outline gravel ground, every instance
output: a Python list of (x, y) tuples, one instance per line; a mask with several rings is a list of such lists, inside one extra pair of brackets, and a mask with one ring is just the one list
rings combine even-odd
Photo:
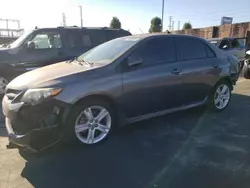
[(104, 143), (92, 148), (73, 145), (62, 148), (55, 148), (39, 155), (33, 155), (24, 153), (20, 153), (17, 149), (7, 150), (4, 148), (7, 141), (5, 130), (0, 127), (0, 188), (9, 187), (70, 187), (99, 188), (99, 187), (120, 188), (161, 187), (180, 188), (185, 187), (196, 188), (242, 188), (249, 187), (250, 181), (250, 159), (249, 155), (250, 149), (250, 118), (249, 114), (250, 104), (250, 81), (240, 79), (234, 92), (231, 103), (226, 110), (220, 113), (214, 113), (208, 112), (203, 108), (199, 108), (164, 116), (145, 121), (128, 126), (119, 131)]

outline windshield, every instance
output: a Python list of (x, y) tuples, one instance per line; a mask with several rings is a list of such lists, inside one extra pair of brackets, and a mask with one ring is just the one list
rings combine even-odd
[(92, 63), (100, 63), (101, 61), (105, 61), (105, 62), (109, 61), (113, 61), (115, 59), (130, 48), (140, 40), (140, 38), (118, 38), (105, 43), (98, 46), (80, 56), (76, 59)]
[(22, 35), (16, 40), (8, 46), (10, 47), (8, 48), (14, 48), (20, 46), (23, 42), (33, 31), (34, 30), (29, 30), (31, 31), (26, 32)]

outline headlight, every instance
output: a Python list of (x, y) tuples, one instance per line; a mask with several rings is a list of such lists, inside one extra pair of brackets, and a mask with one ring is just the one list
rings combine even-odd
[(28, 103), (34, 105), (49, 97), (55, 96), (56, 95), (62, 91), (62, 89), (60, 88), (43, 88), (39, 89), (28, 89), (24, 94), (21, 99), (21, 103), (22, 102)]

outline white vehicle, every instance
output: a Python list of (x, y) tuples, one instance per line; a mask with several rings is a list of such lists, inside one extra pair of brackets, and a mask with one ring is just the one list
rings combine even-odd
[(242, 70), (244, 78), (249, 79), (250, 79), (250, 51), (249, 49), (246, 53), (246, 57), (244, 63), (243, 69)]

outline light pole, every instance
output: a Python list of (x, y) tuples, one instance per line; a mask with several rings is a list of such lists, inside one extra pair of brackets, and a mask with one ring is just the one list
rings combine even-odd
[(83, 23), (82, 14), (82, 6), (79, 6), (80, 10), (80, 15), (81, 27), (83, 27)]
[(164, 13), (164, 0), (162, 0), (162, 20), (161, 18), (162, 22), (162, 30), (163, 32), (163, 27)]

